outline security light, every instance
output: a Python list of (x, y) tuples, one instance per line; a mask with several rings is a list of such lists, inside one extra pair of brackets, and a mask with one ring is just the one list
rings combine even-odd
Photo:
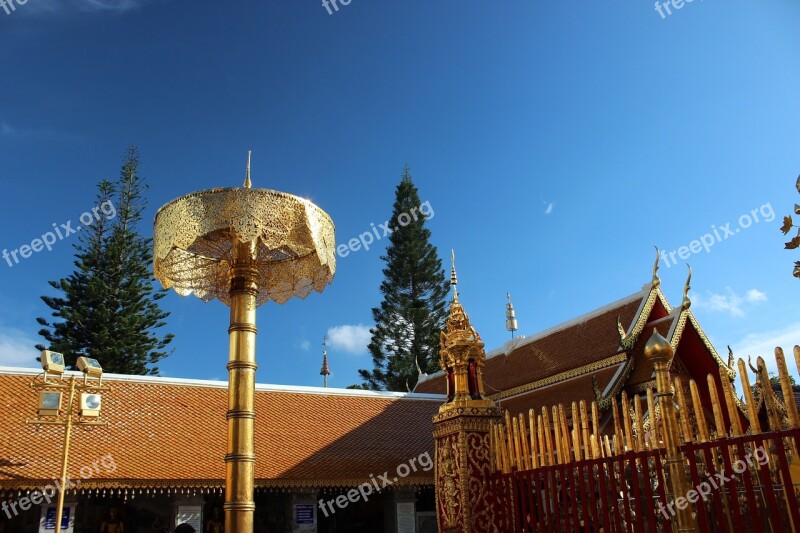
[(102, 403), (101, 399), (101, 395), (94, 393), (81, 393), (80, 402), (80, 417), (99, 417)]
[(62, 392), (42, 392), (40, 392), (39, 399), (38, 413), (40, 417), (47, 416), (59, 416), (60, 412)]
[(63, 374), (65, 367), (64, 358), (62, 354), (60, 353), (47, 350), (43, 350), (40, 356), (42, 368), (44, 369), (46, 373), (59, 375)]
[(88, 358), (83, 356), (78, 358), (77, 363), (78, 369), (83, 372), (86, 376), (91, 377), (101, 377), (103, 373), (103, 369), (99, 363), (96, 359)]

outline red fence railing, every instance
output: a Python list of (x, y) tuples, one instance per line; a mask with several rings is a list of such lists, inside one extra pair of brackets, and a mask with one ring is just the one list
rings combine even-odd
[(800, 429), (734, 438), (725, 438), (713, 442), (684, 444), (681, 448), (693, 487), (685, 495), (670, 493), (670, 475), (663, 449), (621, 453), (615, 456), (542, 467), (531, 470), (492, 474), (489, 481), (497, 509), (513, 516), (513, 522), (504, 531), (530, 533), (543, 531), (562, 532), (644, 532), (655, 533), (677, 531), (678, 505), (688, 506), (695, 514), (699, 531), (764, 532), (800, 531), (800, 510), (795, 488), (791, 481), (791, 460), (800, 444)]

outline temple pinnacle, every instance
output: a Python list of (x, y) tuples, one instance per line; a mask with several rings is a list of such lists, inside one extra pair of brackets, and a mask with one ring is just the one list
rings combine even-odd
[(328, 364), (327, 353), (327, 336), (324, 336), (323, 343), (323, 364), (320, 373), (323, 377), (323, 386), (327, 389), (327, 377), (331, 374), (330, 369)]
[(457, 283), (458, 285), (455, 263), (455, 255), (454, 250), (451, 249), (451, 260), (452, 264), (451, 271), (451, 280), (450, 282), (453, 289), (453, 302), (458, 302), (458, 296)]
[(246, 170), (246, 175), (244, 183), (244, 188), (251, 188), (251, 152), (252, 151), (248, 150), (248, 154)]
[(518, 324), (517, 320), (515, 316), (515, 311), (510, 297), (510, 293), (507, 293), (506, 320), (506, 329), (511, 332), (512, 340), (514, 337), (514, 333), (518, 328)]

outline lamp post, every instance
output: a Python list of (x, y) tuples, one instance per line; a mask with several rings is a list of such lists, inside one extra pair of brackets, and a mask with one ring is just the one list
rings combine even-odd
[[(32, 389), (40, 391), (39, 410), (36, 418), (26, 420), (26, 424), (39, 425), (57, 425), (64, 426), (64, 442), (62, 451), (60, 481), (56, 508), (55, 533), (60, 533), (67, 479), (68, 462), (71, 440), (72, 425), (89, 426), (108, 426), (107, 422), (94, 420), (100, 413), (99, 397), (96, 405), (83, 405), (87, 400), (83, 398), (78, 420), (74, 422), (75, 393), (78, 391), (96, 396), (98, 392), (109, 391), (110, 387), (102, 385), (102, 368), (96, 360), (83, 357), (78, 358), (79, 369), (85, 374), (82, 384), (73, 373), (68, 382), (63, 381), (64, 362), (62, 354), (49, 351), (42, 351), (41, 358), (44, 373), (36, 377), (31, 383)], [(69, 394), (64, 419), (61, 419), (61, 393), (68, 390)], [(59, 376), (59, 381), (55, 382), (47, 380), (52, 375)], [(89, 376), (99, 378), (96, 383), (88, 380)]]
[(211, 189), (193, 193), (170, 202), (159, 209), (154, 221), (154, 273), (166, 289), (172, 287), (182, 296), (193, 293), (204, 301), (218, 299), (230, 307), (228, 372), (229, 378), (225, 505), (225, 528), (228, 533), (249, 533), (253, 532), (254, 490), (254, 430), (256, 307), (270, 300), (282, 304), (294, 296), (304, 298), (314, 290), (321, 293), (335, 274), (334, 226), (329, 216), (308, 200), (272, 190), (251, 188), (249, 152), (244, 187)]

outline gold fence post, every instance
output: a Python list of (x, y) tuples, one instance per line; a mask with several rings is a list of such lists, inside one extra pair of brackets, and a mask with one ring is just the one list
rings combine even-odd
[[(680, 449), (680, 432), (677, 420), (669, 371), (669, 364), (674, 355), (674, 350), (667, 340), (654, 330), (653, 334), (646, 344), (644, 352), (645, 358), (653, 363), (656, 376), (658, 402), (661, 407), (664, 424), (664, 433), (663, 437), (667, 454), (665, 463), (669, 467), (671, 488), (676, 499), (685, 495), (690, 490), (691, 484), (685, 468), (686, 460)], [(699, 531), (694, 515), (690, 506), (681, 509), (677, 505), (678, 532), (688, 532)]]

